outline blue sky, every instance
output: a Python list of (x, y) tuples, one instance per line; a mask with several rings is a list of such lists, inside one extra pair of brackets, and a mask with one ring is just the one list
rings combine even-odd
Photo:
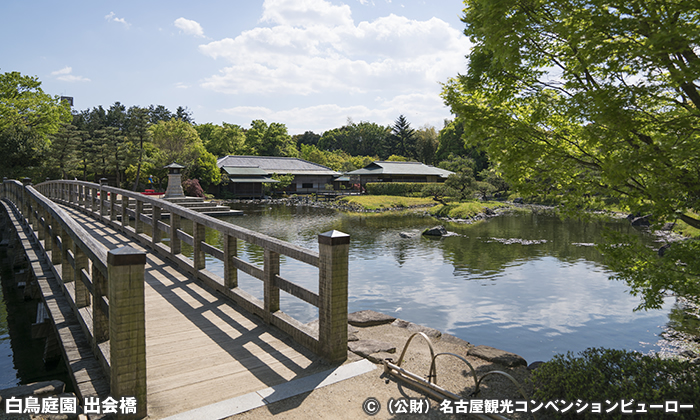
[(318, 133), (344, 125), (348, 119), (390, 124), (402, 113), (415, 129), (426, 124), (442, 128), (443, 119), (452, 117), (439, 96), (441, 83), (465, 70), (469, 45), (460, 20), (463, 6), (460, 0), (407, 1), (389, 0), (343, 0), (165, 1), (133, 1), (107, 2), (94, 1), (4, 0), (0, 6), (0, 72), (16, 71), (38, 77), (45, 92), (55, 95), (73, 96), (78, 111), (118, 101), (127, 106), (161, 104), (174, 111), (179, 105), (189, 107), (197, 123), (234, 123), (248, 128), (253, 119), (284, 123), (292, 135), (311, 130)]

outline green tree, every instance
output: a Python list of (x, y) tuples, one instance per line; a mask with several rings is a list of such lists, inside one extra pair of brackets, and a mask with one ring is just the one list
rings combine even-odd
[[(648, 213), (658, 223), (678, 218), (700, 229), (700, 220), (691, 213), (700, 209), (700, 94), (700, 59), (697, 54), (700, 43), (700, 11), (697, 2), (622, 0), (603, 2), (560, 0), (541, 2), (506, 2), (494, 0), (465, 0), (465, 33), (473, 42), (467, 74), (449, 80), (444, 86), (443, 98), (465, 127), (463, 137), (469, 145), (482, 145), (507, 180), (521, 192), (533, 194), (549, 189), (557, 192), (570, 213), (585, 208), (600, 196), (613, 197), (632, 212)], [(632, 270), (621, 275), (634, 289), (644, 293), (651, 308), (666, 291), (700, 294), (699, 272), (686, 271), (680, 278), (655, 275), (655, 266), (629, 257), (625, 262)], [(691, 246), (690, 242), (673, 244), (679, 255), (687, 255), (680, 250)], [(680, 271), (685, 269), (687, 261), (674, 261)], [(665, 262), (664, 257), (645, 261)]]
[(81, 140), (81, 134), (73, 124), (64, 124), (58, 132), (50, 136), (51, 143), (44, 163), (49, 172), (46, 175), (53, 179), (59, 178), (62, 179), (72, 179), (77, 170), (78, 161), (76, 157), (77, 148)]
[(426, 164), (431, 165), (435, 163), (435, 158), (438, 145), (438, 134), (435, 127), (426, 125), (415, 131), (416, 143), (416, 156), (417, 160)]
[(466, 200), (478, 186), (474, 176), (474, 168), (475, 164), (473, 160), (467, 157), (461, 156), (450, 155), (448, 160), (441, 162), (440, 167), (447, 170), (454, 172), (454, 174), (449, 175), (445, 182), (445, 185), (455, 191), (460, 200)]
[(309, 145), (317, 146), (321, 136), (311, 131), (307, 131), (303, 134), (293, 135), (294, 140), (297, 144), (300, 148), (302, 144)]
[(126, 116), (126, 128), (127, 136), (131, 145), (131, 153), (136, 161), (136, 170), (135, 172), (133, 190), (136, 191), (141, 179), (141, 172), (145, 156), (145, 145), (150, 142), (152, 134), (149, 130), (149, 109), (133, 106), (128, 109)]
[(286, 125), (279, 123), (270, 123), (269, 125), (262, 120), (255, 120), (251, 122), (251, 127), (246, 133), (246, 145), (251, 154), (259, 156), (275, 156), (296, 157), (298, 153), (292, 138), (288, 133)]
[(202, 141), (206, 149), (216, 157), (221, 157), (229, 155), (237, 155), (245, 152), (245, 131), (239, 126), (234, 124), (224, 123), (221, 126), (209, 123), (194, 126)]
[(71, 116), (68, 105), (61, 103), (58, 97), (53, 97), (43, 92), (40, 81), (36, 77), (24, 76), (18, 72), (0, 73), (0, 153), (3, 157), (3, 163), (0, 167), (0, 175), (9, 177), (22, 176), (19, 171), (36, 166), (40, 163), (43, 153), (48, 147), (50, 143), (49, 136), (58, 132), (62, 124), (67, 124), (71, 122)]
[(196, 178), (203, 184), (207, 185), (213, 183), (219, 182), (220, 178), (218, 168), (216, 164), (216, 158), (206, 150), (195, 128), (189, 123), (183, 120), (173, 119), (169, 121), (161, 121), (149, 128), (155, 149), (151, 174), (164, 179), (167, 171), (162, 168), (170, 163), (176, 162), (186, 167), (183, 171), (183, 178)]
[(416, 141), (415, 130), (410, 127), (410, 124), (407, 120), (404, 115), (400, 115), (394, 123), (391, 134), (388, 140), (388, 152), (394, 154), (411, 158), (416, 158)]

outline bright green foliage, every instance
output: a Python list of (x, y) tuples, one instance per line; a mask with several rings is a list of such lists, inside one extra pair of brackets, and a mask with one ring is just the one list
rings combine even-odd
[[(671, 415), (663, 410), (653, 410), (648, 408), (648, 404), (662, 404), (666, 401), (677, 401), (682, 404), (696, 404), (700, 399), (700, 381), (699, 370), (688, 362), (643, 355), (630, 351), (592, 348), (582, 352), (578, 358), (570, 352), (566, 355), (557, 355), (534, 371), (532, 377), (535, 390), (532, 399), (544, 402), (548, 401), (563, 400), (569, 402), (580, 400), (589, 403), (611, 401), (634, 401), (633, 409), (637, 409), (637, 403), (647, 403), (647, 413), (640, 415), (645, 419), (668, 419)], [(556, 419), (600, 419), (602, 414), (592, 413), (590, 409), (578, 414), (575, 409), (565, 413), (558, 413)], [(697, 413), (692, 410), (680, 410), (671, 417), (675, 419), (697, 419)], [(612, 419), (629, 419), (630, 415), (624, 415), (620, 408), (603, 417)]]
[[(660, 251), (648, 248), (637, 236), (629, 237), (618, 234), (610, 233), (607, 244), (599, 246), (610, 268), (616, 272), (615, 277), (619, 279), (628, 280), (632, 295), (641, 295), (643, 300), (637, 309), (649, 308), (660, 309), (664, 303), (663, 299), (667, 292), (673, 292), (690, 299), (700, 297), (700, 257), (700, 241), (696, 240), (681, 241), (672, 243)], [(663, 257), (659, 257), (659, 253), (663, 253)], [(660, 282), (660, 278), (666, 281)]]
[(150, 127), (154, 145), (156, 149), (153, 162), (155, 171), (151, 174), (164, 179), (167, 175), (167, 170), (161, 168), (171, 163), (176, 162), (186, 167), (183, 171), (183, 178), (197, 178), (204, 185), (219, 182), (220, 176), (215, 157), (205, 149), (197, 132), (191, 124), (183, 120), (172, 119), (168, 122), (161, 121)]
[[(700, 208), (700, 97), (697, 82), (700, 78), (700, 58), (696, 55), (700, 44), (700, 9), (695, 1), (587, 1), (571, 0), (508, 2), (493, 0), (465, 0), (465, 32), (473, 43), (467, 74), (450, 80), (444, 87), (443, 98), (464, 125), (463, 137), (468, 145), (484, 147), (498, 170), (519, 192), (532, 195), (555, 194), (561, 197), (566, 210), (572, 213), (584, 209), (599, 196), (613, 197), (632, 212), (651, 214), (657, 223), (678, 217), (692, 225), (700, 226), (700, 221), (683, 215), (689, 210)], [(657, 278), (653, 282), (673, 290), (668, 278)]]
[(388, 161), (402, 162), (406, 162), (410, 161), (410, 159), (406, 157), (398, 155), (391, 155), (385, 160)]
[(240, 126), (224, 122), (221, 126), (210, 123), (202, 124), (194, 126), (204, 144), (205, 148), (216, 157), (221, 157), (229, 155), (239, 155), (245, 153), (245, 141), (246, 139), (244, 131)]
[(27, 176), (31, 174), (25, 172), (29, 167), (36, 166), (41, 162), (42, 154), (50, 144), (49, 135), (57, 133), (62, 124), (70, 124), (71, 116), (68, 106), (59, 102), (58, 98), (44, 93), (40, 87), (41, 83), (36, 77), (24, 76), (17, 72), (0, 73), (0, 153), (3, 158), (3, 163), (0, 167), (0, 176), (14, 177)]
[(255, 120), (251, 122), (251, 127), (246, 133), (246, 145), (250, 154), (258, 156), (273, 156), (296, 157), (298, 154), (294, 141), (287, 131), (287, 127), (283, 124), (279, 123), (270, 123), (269, 125), (262, 120)]
[(435, 163), (435, 158), (438, 145), (438, 134), (435, 127), (426, 125), (415, 131), (416, 145), (416, 159), (424, 164), (431, 165)]
[(390, 133), (390, 128), (378, 125), (376, 123), (364, 122), (355, 123), (349, 120), (345, 126), (326, 131), (318, 141), (317, 145), (319, 149), (324, 150), (334, 151), (338, 150), (347, 152), (350, 156), (376, 156), (385, 157), (389, 155), (387, 152), (387, 139)]
[(71, 118), (68, 106), (59, 102), (59, 98), (45, 94), (40, 87), (41, 83), (36, 77), (24, 76), (18, 72), (0, 73), (0, 131), (13, 127), (23, 127), (32, 128), (37, 134), (45, 139), (50, 134), (57, 132), (62, 123), (69, 123)]
[(409, 196), (421, 193), (422, 190), (427, 186), (434, 185), (443, 185), (438, 183), (418, 183), (396, 182), (379, 182), (377, 183), (367, 183), (365, 186), (368, 194), (373, 195), (405, 196)]

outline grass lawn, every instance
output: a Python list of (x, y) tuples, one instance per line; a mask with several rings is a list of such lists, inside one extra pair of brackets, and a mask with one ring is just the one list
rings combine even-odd
[(360, 196), (350, 196), (344, 197), (340, 200), (342, 201), (359, 206), (367, 210), (374, 210), (392, 208), (406, 208), (416, 206), (422, 206), (436, 204), (431, 198), (415, 197), (368, 195), (364, 195)]

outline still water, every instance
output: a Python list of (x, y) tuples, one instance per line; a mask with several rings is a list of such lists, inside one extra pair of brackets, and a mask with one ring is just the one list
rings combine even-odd
[[(600, 346), (648, 352), (659, 350), (659, 335), (668, 322), (674, 299), (670, 299), (662, 310), (633, 312), (640, 301), (629, 294), (624, 283), (609, 279), (610, 273), (592, 243), (600, 239), (604, 229), (631, 230), (627, 221), (578, 222), (541, 214), (518, 214), (498, 217), (473, 225), (446, 223), (450, 236), (432, 240), (419, 234), (426, 228), (436, 225), (435, 219), (415, 213), (358, 215), (307, 207), (237, 205), (246, 216), (227, 218), (229, 222), (317, 251), (317, 234), (334, 229), (350, 234), (349, 311), (372, 309), (449, 333), (477, 345), (487, 345), (521, 354), (528, 362), (550, 359), (554, 354)], [(283, 256), (280, 275), (313, 291), (317, 292), (317, 269)], [(281, 309), (304, 323), (317, 317), (317, 309), (282, 292)], [(263, 263), (262, 249), (239, 242), (239, 256), (251, 262)], [(262, 283), (240, 272), (239, 285), (262, 300)], [(208, 259), (207, 269), (220, 274), (224, 271), (219, 260)], [(221, 238), (207, 229), (207, 242), (221, 246)], [(401, 232), (411, 234), (410, 238), (401, 237)]]
[[(372, 309), (452, 334), (476, 345), (482, 344), (518, 353), (528, 361), (549, 360), (555, 353), (584, 350), (589, 347), (607, 347), (640, 351), (645, 353), (663, 350), (659, 335), (669, 325), (680, 331), (684, 326), (684, 314), (671, 297), (661, 311), (633, 312), (640, 300), (628, 294), (625, 283), (608, 279), (610, 272), (591, 243), (600, 239), (604, 229), (631, 230), (626, 221), (591, 222), (563, 221), (556, 217), (539, 214), (520, 214), (497, 217), (475, 225), (445, 224), (453, 236), (431, 239), (419, 235), (425, 228), (437, 225), (435, 219), (415, 213), (358, 215), (308, 207), (237, 205), (246, 215), (224, 220), (314, 250), (318, 249), (317, 234), (334, 229), (351, 234), (349, 280), (349, 311)], [(53, 367), (46, 369), (41, 361), (44, 341), (31, 339), (28, 326), (34, 320), (36, 301), (24, 302), (20, 296), (9, 299), (17, 290), (2, 287), (0, 299), (0, 388), (61, 376)], [(281, 276), (313, 291), (318, 292), (318, 269), (281, 256)], [(317, 308), (282, 292), (281, 309), (304, 323), (318, 317)], [(260, 248), (239, 241), (239, 257), (262, 266), (263, 253)], [(262, 282), (239, 271), (239, 286), (262, 300)], [(207, 268), (220, 276), (223, 272), (223, 263), (207, 256)], [(222, 238), (215, 232), (207, 229), (207, 242), (222, 247)], [(12, 271), (0, 254), (0, 275), (10, 276)], [(183, 253), (191, 255), (191, 249), (183, 243)], [(700, 326), (694, 326), (690, 332), (697, 334)], [(399, 233), (409, 233), (411, 238), (402, 238)]]

